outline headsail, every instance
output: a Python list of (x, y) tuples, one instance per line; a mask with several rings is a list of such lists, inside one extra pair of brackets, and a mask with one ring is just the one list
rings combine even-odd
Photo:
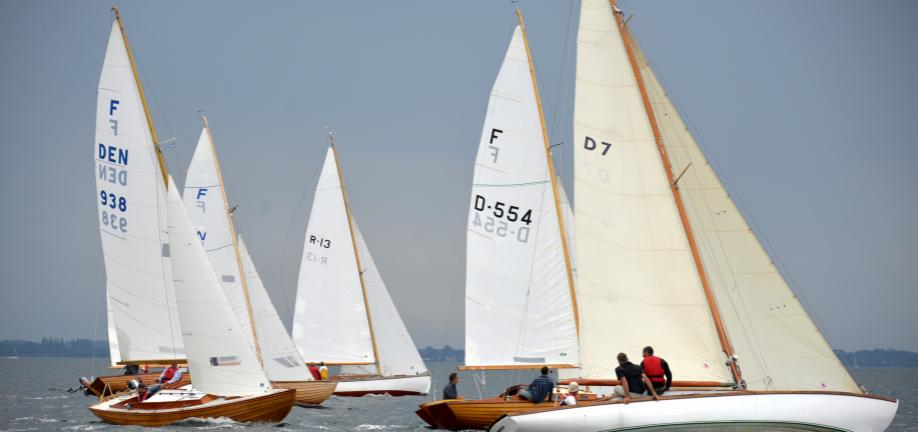
[[(280, 319), (241, 240), (235, 246), (232, 240), (234, 231), (228, 210), (222, 177), (209, 128), (204, 126), (187, 173), (183, 199), (188, 213), (196, 229), (197, 237), (201, 242), (241, 327), (255, 348), (253, 336), (259, 338), (256, 353), (261, 355), (263, 367), (268, 377), (274, 381), (300, 381), (312, 379)], [(245, 274), (240, 276), (240, 263)], [(253, 321), (257, 329), (253, 332), (252, 325)], [(243, 285), (243, 276), (248, 283)]]
[(270, 388), (268, 379), (261, 367), (249, 339), (243, 331), (208, 259), (176, 188), (171, 186), (168, 193), (169, 228), (168, 232), (172, 253), (172, 262), (178, 311), (182, 321), (182, 334), (187, 350), (187, 359), (193, 387), (206, 393), (224, 396), (242, 396), (260, 393)]
[(305, 361), (351, 364), (372, 364), (376, 361), (355, 252), (334, 151), (329, 147), (316, 189), (305, 237), (304, 248), (300, 266), (293, 327), (293, 338)]
[(715, 173), (642, 53), (638, 50), (639, 63), (670, 160), (677, 171), (685, 171), (678, 184), (719, 306), (749, 389), (758, 390), (827, 390), (861, 392), (836, 356), (773, 263)]
[(174, 296), (167, 235), (166, 190), (162, 169), (158, 165), (156, 144), (142, 101), (139, 84), (133, 71), (127, 45), (119, 24), (116, 20), (112, 25), (98, 89), (95, 141), (93, 147), (97, 195), (99, 227), (105, 264), (110, 346), (118, 348), (118, 354), (112, 353), (112, 359), (127, 362), (167, 362), (185, 358)]
[(522, 31), (517, 26), (492, 90), (476, 160), (467, 231), (466, 306), (466, 367), (491, 368), (537, 366), (545, 364), (576, 366), (579, 361), (577, 332), (556, 206), (535, 93)]
[(733, 381), (724, 356), (655, 140), (611, 5), (607, 0), (583, 0), (577, 44), (577, 62), (574, 125), (577, 250), (577, 287), (581, 316), (581, 348), (583, 376), (590, 378), (613, 378), (617, 352), (624, 352), (636, 359), (645, 345), (654, 345), (683, 380), (727, 383)]

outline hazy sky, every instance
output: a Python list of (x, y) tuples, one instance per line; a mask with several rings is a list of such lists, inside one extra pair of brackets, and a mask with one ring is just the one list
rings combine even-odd
[[(176, 148), (166, 151), (168, 166), (180, 184), (201, 128), (197, 110), (208, 113), (238, 225), (279, 311), (289, 326), (299, 260), (312, 194), (327, 143), (323, 127), (332, 125), (337, 134), (343, 172), (355, 214), (393, 298), (417, 344), (462, 346), (465, 230), (473, 164), (489, 92), (516, 21), (509, 1), (315, 2), (119, 1), (161, 139), (175, 138)], [(918, 25), (918, 1), (692, 1), (621, 1), (643, 49), (719, 171), (834, 348), (894, 347), (918, 351), (918, 190)], [(0, 1), (0, 126), (3, 154), (0, 158), (0, 259), (0, 339), (51, 336), (104, 338), (104, 271), (97, 223), (92, 157), (96, 90), (111, 20), (110, 1)], [(528, 0), (522, 3), (553, 143), (570, 142), (575, 42), (579, 3)], [(560, 173), (571, 183), (571, 151), (566, 144), (555, 148)]]

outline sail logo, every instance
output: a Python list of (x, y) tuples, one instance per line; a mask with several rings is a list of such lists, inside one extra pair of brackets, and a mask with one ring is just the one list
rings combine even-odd
[(496, 128), (491, 128), (491, 134), (489, 140), (489, 144), (488, 149), (490, 150), (492, 158), (494, 163), (497, 163), (498, 159), (499, 151), (500, 149), (496, 146), (492, 144), (494, 144), (494, 140), (498, 138), (500, 133), (501, 135), (504, 131)]
[[(584, 149), (591, 151), (597, 150), (598, 146), (597, 144), (597, 140), (591, 137), (586, 136), (584, 142)], [(612, 146), (612, 144), (604, 141), (600, 141), (600, 143), (603, 147), (601, 155), (604, 156), (608, 153)]]
[[(207, 188), (198, 188), (196, 199), (196, 205), (201, 209), (202, 213), (206, 213), (206, 204), (202, 197), (206, 196), (209, 189)], [(203, 241), (203, 237), (200, 239)]]

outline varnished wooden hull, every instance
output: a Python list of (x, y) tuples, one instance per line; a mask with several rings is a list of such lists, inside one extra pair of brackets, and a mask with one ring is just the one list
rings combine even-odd
[(358, 376), (338, 375), (330, 378), (338, 383), (334, 393), (336, 396), (359, 397), (372, 394), (379, 395), (401, 396), (426, 395), (430, 387), (430, 375), (398, 376)]
[[(154, 383), (161, 373), (159, 372), (134, 375), (116, 375), (96, 377), (91, 383), (84, 383), (81, 379), (81, 384), (88, 389), (89, 395), (100, 396), (106, 396), (127, 390), (129, 381), (136, 379), (140, 380), (146, 384)], [(185, 373), (177, 384), (180, 386), (190, 384), (190, 374)]]
[[(550, 410), (559, 406), (558, 402), (549, 401), (536, 404), (515, 396), (509, 401), (502, 397), (477, 400), (459, 400), (455, 399), (430, 402), (421, 405), (416, 414), (433, 428), (457, 430), (464, 429), (486, 429), (502, 416), (513, 413), (530, 413)], [(603, 399), (577, 401), (581, 405), (591, 405)]]
[(337, 383), (333, 381), (321, 381), (315, 380), (313, 381), (275, 381), (271, 383), (275, 388), (294, 389), (296, 392), (295, 404), (299, 405), (316, 405), (320, 404), (330, 397), (335, 391)]
[(110, 406), (111, 402), (103, 402), (90, 407), (90, 411), (104, 422), (119, 425), (152, 426), (161, 426), (192, 418), (206, 419), (211, 418), (229, 418), (238, 422), (280, 422), (288, 415), (294, 404), (296, 391), (288, 389), (278, 389), (265, 394), (242, 397), (230, 400), (216, 399), (199, 405), (185, 406), (179, 406), (155, 410), (115, 408)]

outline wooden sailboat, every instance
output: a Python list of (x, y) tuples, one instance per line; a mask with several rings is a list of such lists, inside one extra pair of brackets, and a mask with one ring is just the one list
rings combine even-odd
[(594, 405), (508, 415), (490, 427), (495, 431), (599, 431), (638, 428), (692, 427), (709, 430), (749, 427), (762, 429), (878, 431), (886, 429), (897, 411), (897, 400), (863, 393), (845, 370), (756, 237), (716, 175), (634, 41), (614, 1), (583, 0), (578, 41), (574, 127), (578, 295), (592, 300), (581, 304), (581, 381), (596, 386), (614, 385), (615, 356), (619, 351), (634, 355), (650, 343), (664, 356), (677, 376), (720, 384), (712, 388), (670, 392), (660, 401), (644, 400), (627, 405), (615, 400)]
[(337, 158), (334, 137), (330, 134), (331, 141), (319, 179), (308, 225), (299, 275), (292, 336), (305, 361), (341, 366), (341, 373), (329, 378), (338, 383), (334, 394), (342, 396), (362, 396), (368, 394), (387, 394), (395, 396), (427, 394), (430, 386), (430, 376), (389, 295), (350, 209)]
[[(90, 411), (104, 421), (115, 424), (158, 426), (189, 418), (226, 417), (239, 421), (281, 421), (293, 406), (295, 395), (293, 390), (271, 388), (217, 280), (165, 165), (123, 28), (118, 10), (114, 8), (116, 19), (112, 26), (99, 87), (96, 138), (98, 149), (96, 160), (102, 238), (112, 305), (118, 336), (119, 351), (122, 357), (132, 349), (165, 340), (175, 344), (174, 334), (180, 336), (193, 375), (192, 385), (177, 389), (164, 389), (142, 402), (132, 393), (115, 394), (90, 407)], [(136, 308), (139, 304), (156, 312), (148, 316)], [(152, 291), (133, 290), (144, 286)]]
[[(461, 369), (474, 371), (529, 369), (536, 375), (539, 368), (547, 366), (564, 371), (577, 369), (580, 363), (577, 304), (567, 222), (571, 221), (569, 204), (555, 172), (522, 15), (517, 10), (518, 23), (492, 90), (476, 160), (467, 230), (466, 305), (466, 359)], [(537, 405), (517, 397), (513, 389), (497, 397), (479, 400), (443, 400), (422, 404), (416, 413), (433, 427), (451, 429), (483, 429), (506, 413), (536, 411), (554, 408), (559, 404), (554, 397)], [(581, 394), (580, 404), (591, 404), (601, 399), (596, 394)]]
[[(117, 18), (113, 24), (99, 85), (94, 153), (99, 226), (106, 271), (106, 309), (111, 361), (113, 367), (128, 365), (165, 365), (184, 362), (184, 351), (175, 304), (169, 255), (165, 253), (166, 217), (164, 179), (156, 179), (156, 163), (162, 163), (161, 154), (150, 143), (155, 142), (155, 132), (143, 106), (143, 92), (136, 75), (117, 9), (113, 9)], [(151, 383), (160, 374), (102, 376), (91, 380), (80, 378), (88, 394), (101, 395), (125, 390), (130, 379), (141, 379)], [(151, 164), (137, 162), (141, 158), (150, 158)]]
[(204, 126), (187, 172), (183, 197), (186, 208), (197, 230), (197, 235), (203, 246), (245, 334), (249, 338), (265, 372), (275, 387), (297, 389), (297, 404), (308, 405), (319, 404), (332, 395), (336, 383), (313, 379), (291, 339), (265, 289), (246, 247), (236, 232), (232, 212), (229, 208), (223, 177), (207, 118), (203, 117)]

